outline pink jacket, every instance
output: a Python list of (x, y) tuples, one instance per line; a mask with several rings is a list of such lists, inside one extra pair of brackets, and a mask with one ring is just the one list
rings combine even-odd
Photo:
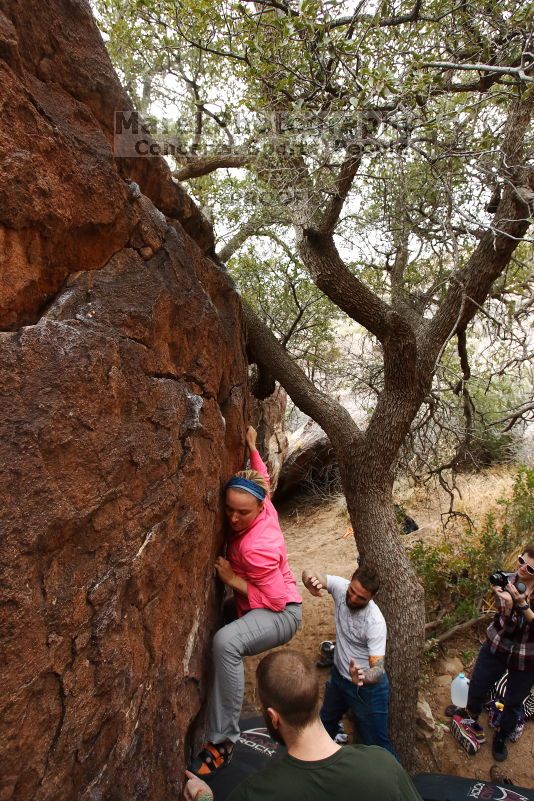
[[(248, 596), (235, 592), (238, 617), (242, 616), (251, 609), (264, 608), (274, 611), (282, 611), (288, 603), (301, 603), (302, 600), (297, 590), (295, 579), (289, 566), (285, 541), (279, 525), (277, 513), (270, 499), (266, 498), (263, 510), (249, 527), (242, 532), (230, 534), (226, 556), (236, 574), (248, 582)], [(268, 471), (259, 454), (256, 450), (250, 455), (251, 468), (259, 472), (269, 481)]]

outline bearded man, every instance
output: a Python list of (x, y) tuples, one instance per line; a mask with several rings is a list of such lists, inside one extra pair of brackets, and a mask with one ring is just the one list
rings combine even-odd
[(326, 688), (320, 716), (325, 728), (332, 738), (336, 736), (341, 718), (350, 709), (355, 719), (360, 740), (367, 745), (377, 745), (383, 747), (398, 759), (388, 734), (389, 681), (385, 668), (387, 629), (385, 620), (378, 606), (373, 599), (379, 588), (379, 578), (375, 571), (362, 564), (353, 574), (350, 580), (316, 571), (304, 570), (301, 581), (313, 596), (323, 596), (325, 589), (333, 597), (335, 607), (336, 641), (333, 666)]

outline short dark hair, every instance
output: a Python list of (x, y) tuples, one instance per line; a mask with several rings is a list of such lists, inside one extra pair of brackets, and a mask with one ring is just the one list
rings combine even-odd
[(529, 557), (534, 558), (534, 542), (530, 543), (525, 546), (522, 552), (522, 555), (526, 553)]
[(374, 595), (379, 590), (380, 582), (377, 572), (369, 566), (362, 564), (355, 571), (352, 576), (351, 581), (357, 579), (362, 586), (362, 587)]
[(318, 717), (319, 707), (319, 684), (316, 672), (310, 660), (297, 651), (287, 649), (270, 653), (261, 660), (256, 671), (256, 675), (259, 698), (265, 710), (270, 707), (276, 710), (288, 725), (297, 730), (303, 729), (310, 724)]

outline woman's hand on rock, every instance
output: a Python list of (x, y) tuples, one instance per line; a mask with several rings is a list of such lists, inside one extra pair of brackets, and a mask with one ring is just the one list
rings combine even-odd
[(248, 426), (246, 432), (246, 443), (249, 450), (251, 452), (256, 450), (256, 446), (257, 434), (256, 430), (251, 426)]
[(234, 572), (229, 561), (220, 556), (215, 560), (215, 569), (217, 573), (218, 578), (224, 583), (231, 586), (236, 577)]

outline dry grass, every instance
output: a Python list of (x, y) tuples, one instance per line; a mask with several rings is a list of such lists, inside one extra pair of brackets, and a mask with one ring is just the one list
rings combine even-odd
[[(398, 500), (419, 525), (419, 530), (404, 538), (408, 547), (417, 540), (421, 540), (427, 544), (435, 544), (441, 541), (444, 535), (450, 538), (461, 535), (465, 526), (465, 517), (449, 517), (450, 497), (440, 485), (437, 479), (422, 487), (409, 487), (403, 482), (398, 483), (395, 494)], [(472, 475), (459, 475), (457, 479), (458, 492), (455, 496), (454, 511), (471, 519), (476, 527), (481, 526), (487, 514), (491, 512), (494, 516), (497, 524), (503, 523), (505, 508), (498, 500), (511, 498), (517, 467), (512, 465), (497, 465)]]

